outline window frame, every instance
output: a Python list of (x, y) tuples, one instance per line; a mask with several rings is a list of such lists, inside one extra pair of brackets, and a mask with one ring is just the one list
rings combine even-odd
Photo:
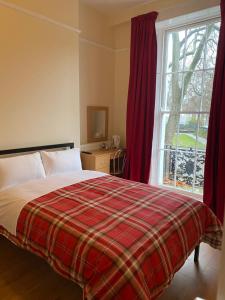
[[(164, 79), (166, 64), (166, 47), (167, 33), (179, 29), (185, 29), (189, 26), (192, 26), (211, 23), (217, 21), (221, 21), (220, 12), (220, 8), (221, 7), (217, 6), (212, 8), (189, 14), (164, 21), (156, 23), (156, 28), (158, 48), (157, 65), (156, 88), (155, 118), (154, 127), (152, 150), (152, 157), (150, 179), (150, 184), (168, 190), (191, 196), (199, 200), (202, 200), (202, 195), (192, 192), (179, 189), (175, 187), (160, 184), (160, 168), (159, 164), (163, 162), (162, 161), (160, 152), (162, 152), (160, 145), (161, 144), (162, 130), (162, 118), (165, 113), (170, 113), (170, 111), (162, 110), (161, 105), (161, 100), (163, 96), (163, 89)], [(191, 111), (186, 113), (191, 114)], [(200, 112), (201, 115), (205, 112)]]

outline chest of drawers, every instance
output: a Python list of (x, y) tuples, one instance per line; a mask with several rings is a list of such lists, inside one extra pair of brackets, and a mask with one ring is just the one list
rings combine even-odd
[(111, 150), (95, 150), (88, 152), (82, 152), (81, 155), (82, 165), (83, 169), (88, 170), (93, 170), (102, 172), (110, 174), (110, 161), (113, 157), (115, 153), (118, 150), (114, 149), (109, 149)]

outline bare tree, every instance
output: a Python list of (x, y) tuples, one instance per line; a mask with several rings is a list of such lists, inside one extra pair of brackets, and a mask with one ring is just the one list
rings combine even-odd
[[(170, 91), (169, 91), (171, 99), (170, 106), (171, 113), (169, 116), (168, 122), (166, 127), (165, 142), (166, 145), (172, 145), (174, 136), (178, 129), (179, 123), (179, 113), (181, 109), (182, 101), (187, 94), (189, 86), (193, 78), (194, 71), (200, 62), (201, 64), (202, 57), (206, 43), (211, 43), (212, 51), (216, 51), (217, 44), (214, 36), (211, 37), (212, 33), (219, 30), (218, 26), (211, 24), (205, 30), (201, 27), (191, 29), (187, 32), (187, 36), (181, 40), (180, 40), (178, 32), (172, 32), (172, 40), (173, 44), (172, 51), (172, 61), (170, 66), (172, 74), (171, 75)], [(183, 83), (183, 91), (181, 83), (179, 85), (180, 80), (178, 71), (180, 66), (184, 59), (190, 58), (191, 56), (192, 60), (184, 74)], [(197, 95), (201, 96), (201, 88), (196, 90), (196, 87), (193, 87)], [(208, 79), (212, 81), (212, 77)]]

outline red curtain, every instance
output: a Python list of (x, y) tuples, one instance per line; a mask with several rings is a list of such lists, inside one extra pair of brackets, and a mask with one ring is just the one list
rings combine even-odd
[(156, 79), (157, 49), (157, 44), (155, 27), (155, 23), (158, 13), (156, 12), (152, 12), (150, 13), (133, 18), (131, 22), (131, 46), (130, 69), (130, 75), (127, 110), (127, 128), (126, 132), (127, 146), (127, 156), (125, 170), (125, 178), (136, 181), (147, 183), (149, 181), (151, 157), (152, 143), (154, 120), (155, 97)]
[(208, 134), (206, 154), (205, 172), (204, 193), (204, 202), (212, 209), (219, 219), (223, 222), (224, 215), (225, 193), (225, 0), (221, 0), (221, 25), (217, 57), (214, 81), (210, 116)]

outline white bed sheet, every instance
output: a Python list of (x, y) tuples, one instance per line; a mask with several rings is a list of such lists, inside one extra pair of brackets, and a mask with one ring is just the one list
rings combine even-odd
[(100, 172), (83, 170), (79, 171), (73, 172), (56, 175), (42, 179), (34, 180), (12, 187), (0, 192), (0, 223), (10, 234), (16, 235), (16, 231), (17, 221), (20, 213), (23, 207), (29, 202), (35, 199), (53, 191), (66, 186), (86, 180), (99, 177), (105, 176), (107, 174)]

